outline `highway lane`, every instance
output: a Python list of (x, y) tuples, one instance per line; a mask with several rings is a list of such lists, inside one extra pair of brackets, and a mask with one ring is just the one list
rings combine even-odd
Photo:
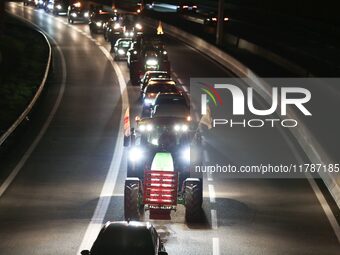
[[(15, 7), (12, 11), (37, 23), (56, 39), (65, 55), (67, 66), (67, 84), (64, 98), (51, 126), (15, 181), (0, 200), (0, 219), (1, 233), (6, 235), (0, 242), (0, 253), (9, 254), (74, 254), (79, 246), (95, 207), (113, 153), (120, 110), (120, 94), (114, 72), (96, 44), (87, 37), (89, 28), (85, 25), (73, 25), (73, 29), (63, 23), (64, 18), (57, 18), (27, 9)], [(231, 180), (223, 176), (212, 175), (205, 183), (205, 198), (204, 205), (206, 222), (196, 226), (187, 226), (183, 221), (183, 208), (176, 212), (171, 222), (156, 222), (170, 254), (217, 254), (218, 250), (223, 254), (337, 254), (339, 245), (315, 196), (307, 181), (253, 180)], [(231, 129), (226, 138), (225, 133), (216, 134), (229, 140), (230, 147), (220, 150), (212, 148), (226, 143), (218, 142), (217, 137), (208, 137), (206, 144), (208, 155), (206, 161), (214, 161), (214, 153), (225, 152), (232, 162), (259, 162), (269, 160), (276, 161), (296, 162), (295, 156), (277, 130), (268, 130), (256, 131), (237, 129)], [(211, 77), (221, 77), (231, 75), (216, 64), (187, 46), (169, 37), (167, 41), (170, 59), (177, 79), (187, 86), (190, 77), (196, 76)], [(123, 159), (114, 191), (105, 220), (123, 220), (122, 197), (126, 165)], [(128, 90), (133, 116), (139, 113), (140, 109), (136, 104), (137, 100), (138, 88), (129, 86)], [(127, 83), (129, 82), (128, 70), (124, 62), (118, 63)], [(98, 43), (109, 50), (109, 45), (103, 41), (101, 36), (94, 36)]]

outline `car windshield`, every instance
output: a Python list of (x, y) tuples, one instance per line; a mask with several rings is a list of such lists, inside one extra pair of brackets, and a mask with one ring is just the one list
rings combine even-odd
[(176, 87), (174, 85), (164, 84), (160, 83), (162, 84), (157, 84), (149, 85), (146, 90), (146, 93), (176, 93), (177, 91)]
[(150, 232), (145, 229), (132, 229), (121, 228), (112, 230), (108, 229), (100, 234), (98, 238), (95, 242), (91, 250), (91, 255), (113, 255), (111, 254), (120, 255), (151, 255), (155, 254), (155, 250)]
[(124, 41), (120, 41), (119, 43), (119, 47), (125, 48), (129, 48), (131, 44), (131, 41), (125, 40)]

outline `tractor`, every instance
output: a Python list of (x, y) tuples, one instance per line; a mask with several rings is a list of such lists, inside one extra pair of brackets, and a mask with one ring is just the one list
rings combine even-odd
[(199, 133), (188, 120), (175, 117), (158, 117), (156, 118), (149, 118), (137, 119), (137, 127), (132, 129), (130, 136), (125, 136), (124, 141), (124, 145), (128, 147), (127, 177), (125, 181), (124, 194), (124, 211), (126, 220), (139, 220), (144, 211), (148, 209), (150, 219), (171, 219), (171, 211), (176, 210), (179, 203), (185, 206), (185, 218), (186, 222), (190, 223), (199, 221), (201, 215), (203, 198), (203, 185), (201, 176), (191, 176), (190, 171), (191, 162), (198, 162), (202, 159), (201, 140)]

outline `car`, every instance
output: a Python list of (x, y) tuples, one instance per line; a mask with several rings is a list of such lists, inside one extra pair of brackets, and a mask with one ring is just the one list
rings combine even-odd
[(137, 38), (136, 42), (133, 46), (133, 49), (130, 49), (128, 53), (128, 63), (130, 71), (130, 80), (133, 85), (139, 85), (141, 79), (144, 75), (146, 71), (154, 70), (155, 71), (166, 71), (170, 73), (170, 63), (168, 59), (168, 54), (163, 43), (161, 35), (147, 35), (149, 36), (143, 35)]
[(150, 107), (150, 106), (154, 104), (154, 101), (158, 93), (178, 93), (178, 89), (175, 82), (173, 81), (159, 81), (155, 80), (157, 81), (150, 81), (146, 87), (145, 88), (142, 95), (143, 99), (143, 104), (144, 108)]
[(144, 210), (149, 210), (149, 219), (166, 220), (171, 219), (171, 211), (176, 210), (178, 204), (183, 204), (185, 208), (185, 219), (188, 223), (197, 222), (201, 220), (203, 185), (202, 180), (202, 176), (192, 176), (190, 169), (191, 163), (200, 165), (202, 158), (202, 151), (200, 131), (185, 119), (176, 117), (157, 117), (153, 118), (136, 118), (136, 127), (131, 129), (130, 135), (124, 136), (124, 146), (128, 147), (127, 168), (127, 177), (125, 181), (124, 192), (124, 215), (125, 219), (132, 219), (139, 220)]
[(107, 222), (100, 231), (90, 250), (85, 250), (81, 251), (81, 255), (109, 255), (114, 254), (145, 255), (167, 255), (165, 248), (154, 226), (147, 222), (125, 221), (118, 221), (116, 222)]
[(191, 120), (190, 113), (190, 108), (189, 108), (184, 104), (174, 104), (170, 103), (172, 104), (167, 104), (155, 105), (152, 110), (151, 113), (150, 117), (152, 118), (159, 117), (171, 117), (186, 118), (190, 121)]
[(152, 106), (150, 107), (152, 108), (150, 116), (151, 118), (158, 117), (172, 117), (185, 118), (189, 121), (191, 121), (190, 112), (190, 105), (187, 99), (184, 95), (184, 93), (159, 93), (156, 97)]
[(190, 107), (190, 102), (189, 98), (185, 92), (178, 87), (178, 92), (176, 93), (159, 93), (157, 94), (153, 103), (153, 107), (157, 106), (166, 105), (181, 105), (189, 109)]
[(131, 45), (132, 41), (132, 39), (130, 38), (121, 38), (117, 40), (114, 46), (114, 47), (113, 51), (115, 55), (114, 60), (119, 60), (126, 59), (126, 54)]
[(184, 1), (186, 2), (181, 1), (177, 6), (177, 12), (183, 13), (188, 12), (196, 12), (198, 8), (197, 4), (195, 2), (191, 1)]
[(118, 19), (114, 21), (109, 21), (105, 24), (104, 25), (104, 38), (114, 43), (117, 39), (122, 37), (133, 38), (143, 33), (143, 28), (142, 24), (137, 15), (131, 14), (121, 14)]
[(80, 3), (82, 2), (76, 2), (68, 7), (68, 23), (73, 23), (76, 21), (86, 23), (90, 22), (89, 21), (89, 16), (90, 16), (88, 8), (87, 8)]
[(47, 12), (49, 12), (55, 15), (67, 15), (68, 8), (69, 4), (69, 1), (67, 0), (49, 0), (46, 5), (45, 10)]
[(170, 74), (166, 71), (147, 71), (144, 75), (142, 79), (141, 78), (140, 87), (141, 93), (142, 93), (144, 89), (147, 85), (150, 80), (153, 79), (158, 78), (164, 79), (171, 80), (171, 78)]
[(111, 19), (115, 19), (116, 15), (115, 13), (99, 11), (100, 12), (95, 12), (90, 15), (89, 24), (89, 26), (91, 33), (103, 33), (104, 29), (103, 30), (104, 23)]

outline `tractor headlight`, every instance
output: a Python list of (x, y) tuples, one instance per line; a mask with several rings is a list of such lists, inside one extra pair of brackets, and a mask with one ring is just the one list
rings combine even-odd
[(142, 132), (148, 131), (149, 132), (153, 130), (153, 126), (150, 124), (146, 124), (148, 125), (140, 125), (139, 127), (139, 131)]
[(174, 126), (174, 130), (177, 132), (187, 132), (189, 128), (188, 125), (184, 124), (180, 125), (181, 124), (177, 124)]
[(145, 100), (144, 98), (144, 104), (147, 105), (152, 105), (154, 101), (154, 100), (150, 98), (146, 98)]
[(142, 159), (144, 155), (143, 155), (144, 153), (142, 149), (138, 147), (134, 147), (130, 149), (129, 154), (129, 160), (134, 162), (138, 161)]
[(185, 147), (181, 153), (182, 154), (181, 157), (184, 161), (189, 162), (190, 162), (190, 147), (187, 147), (186, 149)]
[(59, 10), (63, 9), (61, 8), (63, 7), (59, 4), (55, 6), (57, 7), (56, 8)]
[(158, 139), (157, 138), (153, 138), (151, 141), (152, 144), (157, 146), (158, 144)]
[(125, 53), (124, 49), (120, 49), (122, 48), (118, 49), (118, 54), (120, 55), (124, 55)]
[(138, 23), (135, 25), (136, 29), (141, 30), (142, 29), (142, 25)]
[(96, 26), (99, 27), (103, 26), (102, 25), (102, 23), (103, 22), (100, 21), (96, 22)]
[(146, 65), (149, 66), (154, 66), (158, 65), (158, 60), (154, 59), (149, 59), (146, 61)]
[(85, 18), (88, 18), (89, 16), (89, 12), (85, 12), (84, 15)]

